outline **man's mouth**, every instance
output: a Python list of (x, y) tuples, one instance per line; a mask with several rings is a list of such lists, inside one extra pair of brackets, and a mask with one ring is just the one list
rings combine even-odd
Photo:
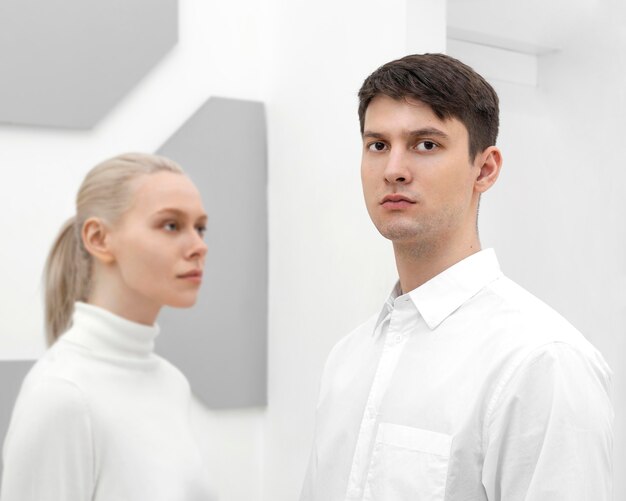
[(406, 208), (416, 203), (414, 200), (407, 196), (400, 194), (389, 194), (384, 197), (381, 202), (381, 205), (386, 208), (392, 210), (397, 210)]

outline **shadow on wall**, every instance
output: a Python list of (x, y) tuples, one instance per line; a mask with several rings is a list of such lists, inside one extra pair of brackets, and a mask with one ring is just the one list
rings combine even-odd
[[(79, 2), (64, 0), (25, 2), (18, 0), (5, 0), (0, 3), (0, 60), (2, 64), (2, 77), (0, 81), (0, 122), (15, 124), (83, 129), (92, 127), (110, 111), (176, 44), (178, 39), (178, 0), (162, 0), (156, 3), (149, 0), (110, 0), (106, 2)], [(136, 36), (139, 28), (141, 36)]]

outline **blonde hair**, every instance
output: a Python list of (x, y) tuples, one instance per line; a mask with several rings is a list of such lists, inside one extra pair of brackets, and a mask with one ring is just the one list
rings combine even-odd
[(44, 273), (45, 299), (45, 325), (48, 344), (52, 345), (71, 325), (75, 301), (86, 301), (89, 293), (91, 279), (92, 257), (85, 249), (81, 235), (83, 224), (88, 218), (99, 217), (111, 224), (115, 224), (131, 206), (134, 193), (134, 181), (140, 176), (164, 171), (183, 174), (182, 168), (172, 160), (158, 155), (139, 153), (126, 153), (107, 160), (99, 164), (89, 171), (79, 189), (76, 200), (76, 215), (64, 223), (47, 257)]

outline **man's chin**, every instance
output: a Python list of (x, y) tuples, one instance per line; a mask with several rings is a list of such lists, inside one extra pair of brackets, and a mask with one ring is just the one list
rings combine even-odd
[(395, 243), (407, 243), (419, 241), (423, 235), (423, 231), (422, 231), (414, 225), (392, 224), (394, 225), (384, 225), (377, 228), (382, 236)]

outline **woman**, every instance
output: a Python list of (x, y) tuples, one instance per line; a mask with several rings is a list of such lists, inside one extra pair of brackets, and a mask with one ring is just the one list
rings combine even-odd
[(178, 370), (152, 351), (159, 328), (154, 322), (162, 306), (187, 307), (194, 305), (201, 281), (206, 249), (203, 239), (206, 217), (198, 190), (175, 162), (162, 157), (144, 154), (125, 154), (103, 162), (88, 173), (77, 195), (76, 215), (64, 225), (49, 255), (45, 273), (46, 326), (50, 348), (27, 375), (19, 394), (5, 442), (1, 501), (139, 501), (196, 501), (212, 499), (204, 468), (189, 426), (190, 392), (188, 382)]

